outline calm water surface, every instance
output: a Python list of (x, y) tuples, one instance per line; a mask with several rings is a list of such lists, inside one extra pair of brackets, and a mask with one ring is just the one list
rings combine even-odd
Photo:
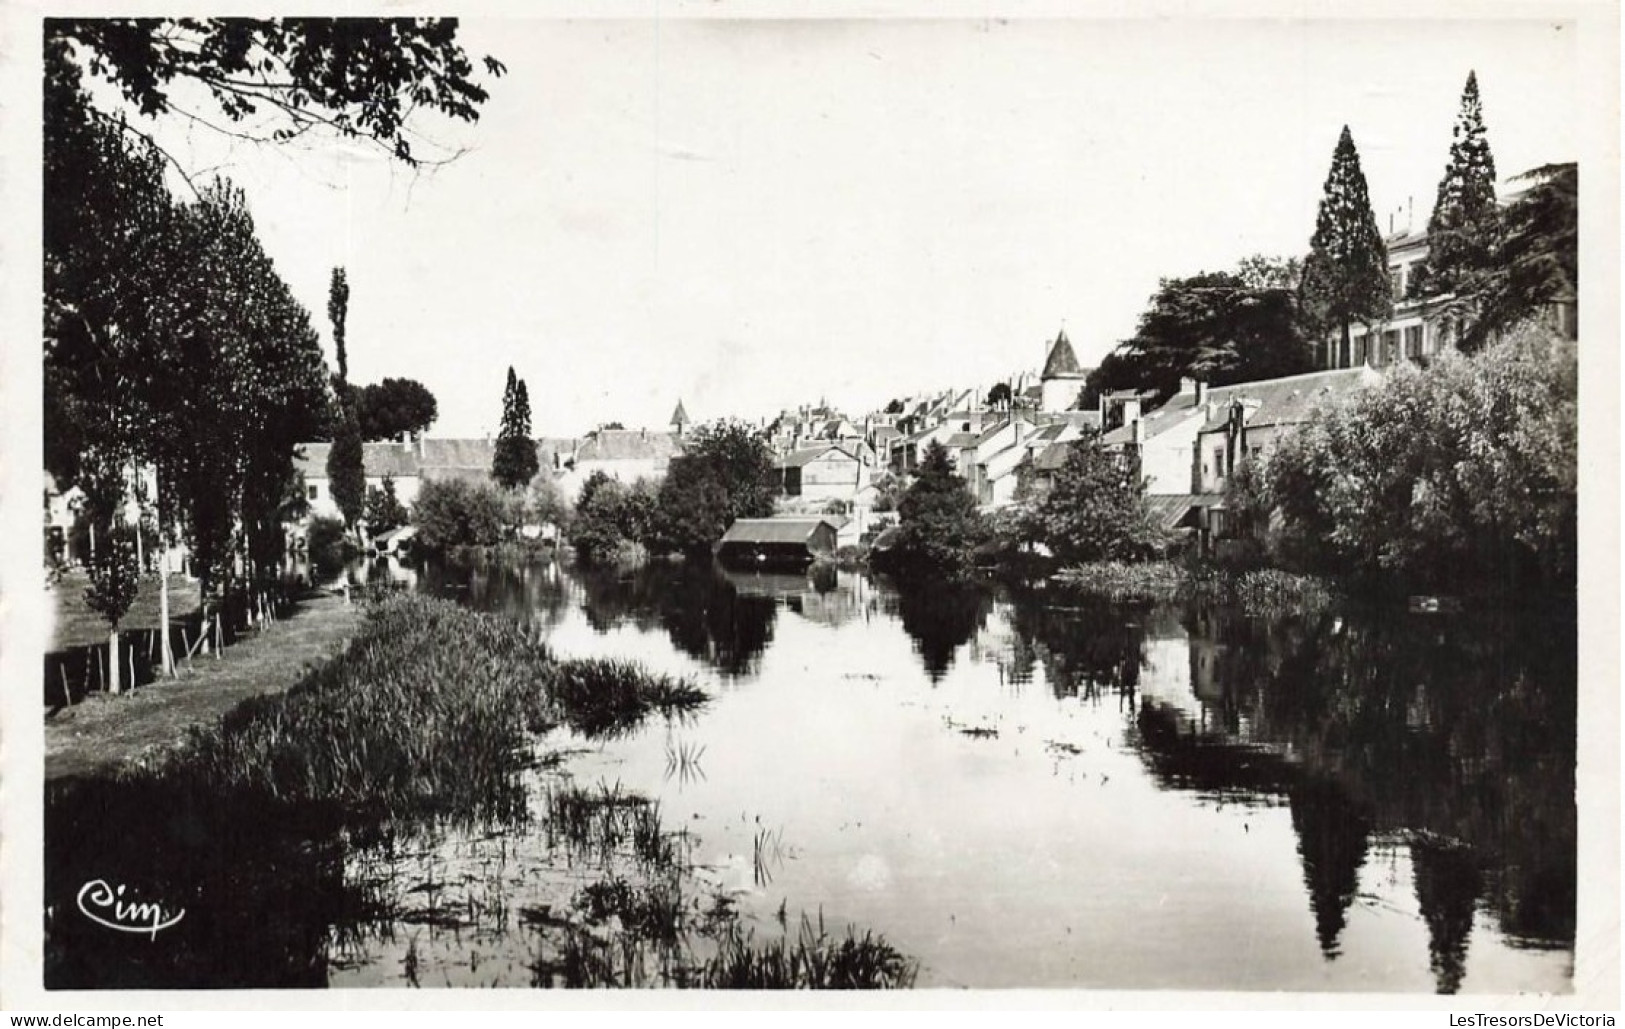
[[(696, 855), (765, 927), (781, 904), (878, 932), (921, 963), (920, 985), (1424, 991), (1566, 991), (1573, 968), (1573, 633), (1416, 616), (1247, 619), (1234, 612), (1045, 605), (976, 587), (906, 593), (858, 575), (752, 575), (676, 566), (584, 575), (547, 567), (425, 570), (418, 587), (540, 623), (561, 655), (627, 657), (698, 680), (716, 699), (691, 725), (653, 726), (580, 756), (571, 772), (658, 797), (668, 823), (693, 829)], [(766, 868), (757, 868), (756, 840), (768, 837)]]
[[(1575, 659), (1573, 623), (1335, 612), (1267, 619), (1224, 610), (1060, 605), (979, 586), (906, 591), (857, 574), (753, 575), (677, 565), (590, 574), (549, 565), (428, 566), (410, 575), (415, 587), (536, 624), (561, 655), (627, 658), (696, 680), (714, 699), (699, 716), (598, 743), (554, 733), (544, 746), (576, 750), (565, 766), (573, 784), (650, 795), (715, 893), (730, 897), (758, 936), (777, 936), (779, 911), (878, 933), (920, 963), (919, 986), (1512, 992), (1571, 989), (1575, 903), (1574, 728)], [(590, 871), (558, 857), (557, 842), (539, 828), (559, 772), (532, 772), (532, 827), (355, 843), (320, 865), (319, 879), (345, 898), (359, 882), (412, 901), (408, 914), (362, 932), (353, 899), (306, 930), (312, 954), (300, 973), (313, 985), (526, 985), (531, 977), (526, 918), (565, 908)]]

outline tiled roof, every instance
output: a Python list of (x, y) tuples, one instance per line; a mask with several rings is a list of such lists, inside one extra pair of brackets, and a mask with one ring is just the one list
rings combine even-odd
[[(393, 442), (363, 443), (363, 470), (368, 478), (392, 477), (397, 479), (415, 477), (440, 480), (461, 479), (467, 481), (488, 478), (495, 453), (495, 441), (486, 439), (439, 439), (429, 438), (409, 445)], [(301, 453), (295, 457), (295, 467), (307, 480), (327, 478), (327, 462), (332, 444), (327, 442), (301, 443)], [(553, 454), (564, 440), (544, 440), (536, 442), (539, 466), (544, 469), (552, 468)]]
[(1222, 501), (1222, 494), (1178, 494), (1174, 495), (1150, 495), (1146, 497), (1147, 511), (1152, 521), (1165, 531), (1169, 531), (1179, 527), (1193, 508), (1214, 506)]
[(945, 442), (945, 446), (951, 449), (977, 446), (979, 434), (967, 432), (961, 432), (952, 434)]
[(1058, 335), (1049, 352), (1041, 377), (1045, 379), (1083, 377), (1084, 373), (1078, 361), (1074, 351), (1063, 329)]
[(640, 430), (602, 429), (588, 435), (575, 453), (576, 461), (667, 460), (681, 452), (681, 444), (675, 434)]
[(825, 445), (795, 450), (784, 456), (778, 464), (783, 468), (801, 467), (833, 452), (851, 460), (858, 460), (855, 456), (834, 444)]
[(729, 528), (720, 541), (724, 544), (732, 542), (747, 543), (795, 543), (807, 541), (821, 525), (827, 524), (823, 518), (767, 518), (763, 519), (738, 519)]
[(871, 435), (874, 441), (878, 444), (902, 437), (902, 432), (893, 426), (888, 425), (876, 426), (871, 431)]
[[(1214, 415), (1197, 411), (1194, 392), (1177, 394), (1166, 404), (1143, 417), (1145, 439), (1149, 440), (1181, 424), (1192, 416), (1201, 415), (1205, 427), (1234, 399), (1258, 401), (1258, 406), (1248, 421), (1249, 425), (1293, 424), (1307, 420), (1315, 405), (1324, 396), (1344, 394), (1377, 378), (1377, 372), (1364, 367), (1315, 372), (1282, 378), (1210, 388), (1206, 398)], [(1117, 445), (1132, 442), (1133, 425), (1123, 425), (1102, 436), (1103, 445)]]

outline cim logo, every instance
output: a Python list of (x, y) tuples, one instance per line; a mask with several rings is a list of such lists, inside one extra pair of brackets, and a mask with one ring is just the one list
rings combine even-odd
[(184, 915), (184, 908), (171, 912), (158, 903), (134, 903), (125, 900), (126, 886), (121, 884), (115, 887), (103, 880), (98, 879), (87, 882), (77, 894), (77, 903), (80, 911), (93, 922), (115, 931), (144, 934), (155, 940), (158, 933), (179, 923)]

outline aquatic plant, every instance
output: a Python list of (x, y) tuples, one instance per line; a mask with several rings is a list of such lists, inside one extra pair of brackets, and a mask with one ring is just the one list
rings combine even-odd
[(1334, 591), (1328, 580), (1269, 568), (1236, 573), (1213, 565), (1200, 564), (1182, 565), (1171, 562), (1122, 562), (1110, 561), (1075, 565), (1056, 572), (1054, 582), (1065, 590), (1121, 603), (1188, 601), (1238, 605), (1250, 613), (1266, 614), (1319, 609), (1336, 599)]
[(815, 924), (803, 913), (798, 934), (793, 939), (787, 934), (758, 946), (751, 934), (744, 933), (734, 923), (719, 941), (717, 953), (702, 966), (694, 985), (709, 988), (754, 989), (875, 989), (912, 987), (918, 966), (882, 938), (866, 932), (859, 938), (851, 926), (839, 940), (827, 933), (821, 911)]
[(671, 713), (695, 709), (706, 697), (690, 684), (622, 662), (559, 661), (533, 628), (425, 596), (397, 595), (374, 604), (362, 633), (344, 652), (284, 695), (257, 698), (232, 711), (216, 727), (192, 731), (151, 773), (182, 789), (259, 795), (283, 803), (330, 803), (350, 811), (372, 811), (391, 816), (522, 817), (524, 796), (514, 774), (536, 760), (531, 753), (533, 736), (564, 722), (591, 736), (620, 731), (656, 711)]

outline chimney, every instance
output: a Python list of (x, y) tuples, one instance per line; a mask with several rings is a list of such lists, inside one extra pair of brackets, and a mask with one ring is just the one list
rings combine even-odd
[(1190, 377), (1181, 377), (1179, 381), (1179, 387), (1178, 391), (1179, 395), (1185, 395), (1193, 392), (1196, 388), (1196, 380)]
[(1199, 380), (1195, 382), (1195, 407), (1202, 407), (1207, 401), (1208, 384), (1204, 381)]
[(1143, 445), (1145, 441), (1145, 429), (1143, 420), (1136, 414), (1132, 422), (1132, 433), (1133, 443), (1137, 446)]
[(1123, 419), (1125, 424), (1132, 422), (1139, 422), (1141, 415), (1141, 399), (1137, 396), (1123, 401)]

